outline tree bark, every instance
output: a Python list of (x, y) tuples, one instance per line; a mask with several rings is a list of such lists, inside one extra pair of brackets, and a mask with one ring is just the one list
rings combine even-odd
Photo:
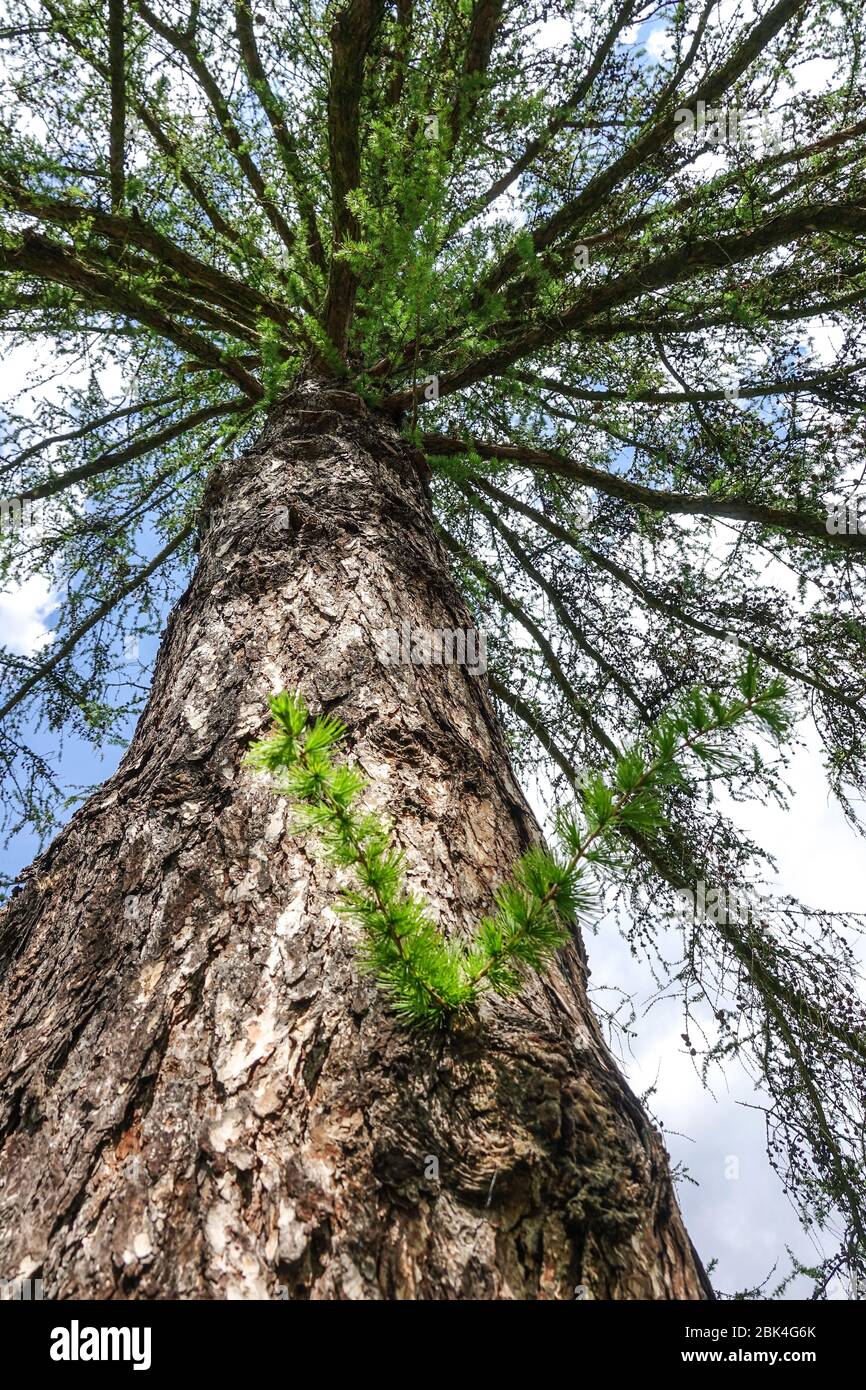
[(587, 1002), (580, 941), (515, 1001), (486, 1003), (478, 1027), (429, 1039), (398, 1026), (353, 958), (354, 928), (334, 910), (337, 876), (291, 828), (289, 809), (267, 778), (241, 765), (248, 743), (267, 729), (267, 695), (299, 684), (312, 710), (337, 711), (349, 727), (351, 754), (370, 777), (369, 802), (392, 815), (414, 889), (426, 895), (449, 932), (471, 927), (539, 829), (514, 779), (485, 680), (461, 666), (385, 664), (380, 653), (383, 630), (471, 627), (435, 532), (422, 462), (393, 426), (333, 383), (303, 382), (273, 411), (257, 447), (211, 476), (197, 574), (168, 622), (148, 705), (118, 771), (71, 819), (0, 916), (3, 1027), (0, 1063), (0, 1277), (42, 1277), (46, 1298), (572, 1299), (579, 1285), (595, 1298), (701, 1298), (713, 1296), (677, 1209), (664, 1148), (610, 1057)]

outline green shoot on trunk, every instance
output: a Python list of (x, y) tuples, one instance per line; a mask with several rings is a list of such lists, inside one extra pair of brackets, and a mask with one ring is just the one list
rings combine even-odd
[(334, 760), (334, 751), (348, 733), (343, 722), (326, 714), (312, 717), (300, 693), (281, 693), (270, 700), (276, 730), (248, 750), (247, 765), (277, 776), (277, 789), (295, 804), (297, 832), (316, 835), (330, 864), (351, 870), (352, 883), (340, 890), (339, 908), (361, 927), (359, 957), (402, 1022), (436, 1029), (476, 1010), (485, 992), (504, 997), (517, 993), (530, 972), (543, 973), (596, 903), (597, 891), (589, 877), (591, 866), (615, 867), (623, 838), (630, 832), (652, 837), (665, 827), (664, 789), (686, 784), (685, 761), (691, 757), (709, 771), (732, 762), (724, 737), (748, 720), (779, 740), (788, 730), (785, 682), (775, 677), (762, 686), (755, 660), (750, 656), (730, 695), (693, 690), (675, 711), (663, 717), (650, 731), (643, 746), (631, 746), (619, 757), (609, 778), (599, 773), (584, 780), (575, 813), (558, 819), (559, 853), (535, 846), (519, 859), (510, 878), (493, 892), (494, 908), (469, 938), (447, 939), (432, 917), (428, 903), (405, 888), (405, 860), (386, 821), (361, 805), (367, 779), (350, 763)]

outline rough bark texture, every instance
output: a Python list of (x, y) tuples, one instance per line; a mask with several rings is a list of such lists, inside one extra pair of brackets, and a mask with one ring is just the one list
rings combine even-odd
[(42, 1275), (46, 1297), (219, 1298), (336, 1298), (572, 1298), (581, 1284), (596, 1298), (702, 1298), (710, 1293), (674, 1200), (664, 1149), (608, 1055), (587, 1004), (580, 947), (568, 947), (548, 978), (535, 981), (517, 1002), (489, 1004), (478, 1030), (423, 1040), (398, 1027), (353, 962), (353, 928), (334, 912), (334, 876), (290, 830), (288, 808), (264, 777), (241, 767), (246, 746), (267, 727), (266, 696), (299, 683), (313, 709), (337, 710), (351, 729), (353, 754), (371, 778), (370, 800), (393, 814), (414, 888), (426, 894), (449, 930), (471, 925), (538, 828), (513, 777), (485, 681), (459, 667), (384, 665), (376, 653), (383, 628), (470, 626), (434, 532), (424, 475), (396, 430), (337, 387), (306, 382), (273, 415), (257, 448), (213, 477), (198, 571), (169, 621), (148, 706), (118, 773), (73, 817), (0, 917), (3, 1026), (0, 1053), (0, 1277)]

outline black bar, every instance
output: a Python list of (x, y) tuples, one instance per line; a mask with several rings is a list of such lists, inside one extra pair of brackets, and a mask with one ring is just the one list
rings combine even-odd
[[(221, 1385), (230, 1374), (284, 1380), (287, 1387), (315, 1378), (327, 1386), (341, 1366), (384, 1383), (408, 1376), (417, 1359), (418, 1376), (463, 1380), (470, 1364), (488, 1376), (497, 1362), (512, 1381), (520, 1366), (552, 1369), (553, 1362), (576, 1377), (600, 1358), (617, 1377), (627, 1370), (666, 1375), (676, 1367), (701, 1376), (705, 1367), (760, 1367), (765, 1376), (802, 1366), (823, 1377), (856, 1361), (863, 1330), (863, 1306), (855, 1302), (766, 1302), (720, 1301), (715, 1303), (562, 1301), (499, 1304), (421, 1303), (188, 1302), (8, 1300), (0, 1299), (0, 1331), (4, 1346), (24, 1355), (28, 1368), (59, 1382), (134, 1374), (136, 1381), (176, 1373), (214, 1374)], [(104, 1359), (87, 1359), (94, 1350)]]

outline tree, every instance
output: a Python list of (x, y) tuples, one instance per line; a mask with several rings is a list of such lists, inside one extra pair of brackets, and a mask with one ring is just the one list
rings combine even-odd
[[(365, 806), (390, 815), (409, 881), (453, 942), (473, 930), (541, 831), (514, 777), (545, 771), (557, 808), (589, 808), (602, 780), (657, 735), (697, 685), (730, 690), (738, 670), (784, 679), (796, 717), (818, 724), (832, 788), (855, 820), (864, 774), (862, 551), (853, 471), (862, 436), (864, 167), (860, 6), (784, 0), (716, 9), (714, 3), (298, 2), (276, 6), (6, 0), (0, 263), (6, 343), (47, 340), (89, 379), (4, 408), (6, 514), (42, 523), (4, 527), (4, 577), (11, 584), (40, 566), (64, 592), (51, 642), (30, 659), (4, 651), (0, 731), (12, 823), (56, 829), (61, 779), (31, 738), (35, 723), (104, 742), (143, 710), (119, 772), (85, 802), (23, 878), (0, 915), (4, 1001), (0, 1141), (3, 1268), (42, 1276), (52, 1296), (529, 1297), (709, 1297), (713, 1291), (681, 1223), (663, 1144), (614, 1063), (589, 1000), (581, 932), (512, 999), (488, 997), (472, 1023), (422, 1034), (404, 1027), (356, 964), (355, 931), (334, 909), (343, 870), (325, 862), (245, 755), (269, 727), (268, 698), (299, 685), (309, 709), (346, 725), (349, 763), (366, 778)], [(744, 1059), (766, 1091), (768, 1150), (807, 1223), (839, 1229), (816, 1290), (834, 1267), (862, 1272), (863, 1017), (847, 923), (785, 901), (768, 913), (727, 909), (756, 886), (763, 856), (718, 801), (785, 796), (784, 755), (761, 737), (739, 749), (724, 739), (660, 789), (659, 817), (622, 825), (617, 853), (595, 866), (600, 886), (629, 902), (633, 943), (683, 995), (687, 1045), (705, 1064)], [(404, 657), (418, 635), (475, 633), (484, 627), (489, 664)], [(167, 625), (149, 692), (124, 662), (131, 638), (159, 630), (167, 600), (194, 569)], [(713, 906), (681, 918), (681, 960), (665, 959), (664, 922), (699, 885), (713, 886)], [(796, 80), (814, 58), (835, 74), (816, 96)], [(814, 349), (814, 325), (831, 326), (832, 361)]]

